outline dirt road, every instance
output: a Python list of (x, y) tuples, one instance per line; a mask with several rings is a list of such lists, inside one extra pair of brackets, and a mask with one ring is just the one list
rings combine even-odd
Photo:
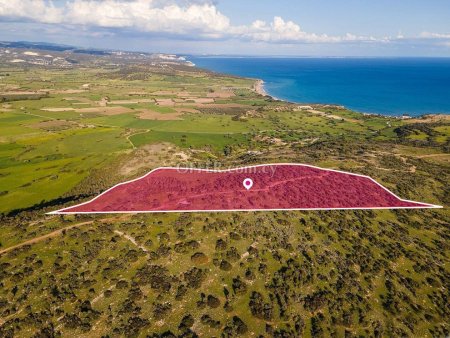
[(0, 256), (13, 250), (24, 246), (34, 244), (41, 241), (46, 239), (55, 237), (61, 234), (63, 231), (89, 224), (91, 224), (95, 221), (87, 221), (85, 222), (77, 223), (54, 231), (50, 233), (40, 236), (31, 239), (16, 245), (3, 249), (0, 250)]

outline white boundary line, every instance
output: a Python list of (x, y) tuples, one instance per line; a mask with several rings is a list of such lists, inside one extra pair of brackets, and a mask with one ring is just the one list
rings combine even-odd
[[(141, 177), (117, 184), (90, 200), (70, 207), (66, 207), (58, 210), (46, 213), (50, 215), (65, 214), (69, 215), (74, 214), (129, 214), (152, 213), (182, 213), (205, 212), (232, 212), (267, 211), (287, 211), (332, 210), (367, 210), (412, 209), (443, 208), (442, 206), (402, 199), (372, 178), (369, 176), (352, 173), (339, 170), (328, 169), (306, 164), (294, 163), (271, 163), (267, 164), (263, 164), (222, 170), (206, 169), (171, 167), (159, 167), (152, 170)], [(192, 171), (197, 171), (214, 172), (218, 173), (223, 172), (228, 172), (245, 169), (272, 166), (300, 166), (350, 175), (362, 177), (370, 180), (386, 191), (400, 201), (404, 202), (424, 204), (422, 207), (422, 205), (406, 207), (376, 207), (354, 208), (300, 208), (278, 209), (232, 209), (210, 210), (178, 210), (134, 211), (106, 211), (84, 212), (74, 212), (62, 211), (64, 210), (79, 207), (90, 203), (117, 187), (140, 180), (148, 176), (154, 172), (161, 169), (185, 170)]]

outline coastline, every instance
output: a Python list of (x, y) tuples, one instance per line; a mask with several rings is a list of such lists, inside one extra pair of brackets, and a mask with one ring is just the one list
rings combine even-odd
[[(407, 85), (405, 91), (397, 87), (398, 96), (393, 88), (392, 94), (385, 100), (375, 98), (386, 96), (382, 90), (377, 94), (373, 94), (372, 102), (363, 95), (358, 95), (360, 86), (354, 90), (355, 101), (340, 99), (339, 85), (336, 91), (322, 91), (320, 86), (317, 88), (313, 86), (302, 90), (289, 84), (293, 81), (278, 82), (278, 78), (283, 79), (283, 75), (290, 79), (290, 70), (279, 66), (281, 74), (275, 75), (267, 70), (271, 63), (252, 62), (251, 58), (245, 58), (241, 61), (232, 62), (224, 61), (221, 67), (222, 61), (206, 62), (200, 57), (195, 62), (197, 67), (216, 73), (230, 76), (234, 76), (254, 80), (252, 90), (260, 95), (269, 97), (274, 100), (297, 104), (343, 106), (347, 109), (368, 116), (376, 116), (391, 117), (397, 119), (415, 119), (430, 115), (450, 115), (448, 101), (436, 100), (429, 104), (424, 100), (415, 101), (411, 103), (409, 98), (402, 104), (405, 98), (405, 93), (410, 89)], [(374, 89), (373, 93), (378, 93), (377, 81), (372, 81), (374, 88), (368, 87)], [(341, 82), (345, 82), (345, 74), (342, 78), (342, 72), (336, 74), (341, 77)], [(277, 92), (278, 97), (273, 96), (272, 90)], [(414, 89), (409, 95), (416, 97)], [(324, 67), (332, 67), (327, 62)], [(281, 61), (277, 61), (275, 65), (279, 65)], [(263, 81), (270, 81), (270, 87), (267, 83)]]
[(435, 114), (431, 113), (418, 115), (417, 116), (403, 115), (399, 116), (395, 115), (387, 115), (375, 113), (368, 113), (354, 110), (347, 107), (343, 105), (334, 104), (314, 103), (312, 104), (293, 102), (282, 99), (279, 99), (269, 94), (264, 87), (265, 83), (263, 79), (257, 79), (254, 84), (252, 89), (257, 93), (263, 96), (271, 98), (271, 99), (293, 105), (299, 105), (306, 104), (312, 107), (317, 106), (321, 107), (325, 106), (336, 107), (347, 110), (369, 117), (376, 117), (389, 119), (404, 120), (412, 120), (429, 119), (446, 120), (450, 119), (450, 114)]
[(269, 96), (272, 98), (273, 98), (272, 96), (268, 94), (264, 87), (264, 81), (260, 79), (258, 79), (255, 83), (253, 87), (253, 90), (257, 93), (263, 96)]
[(265, 84), (264, 80), (260, 79), (257, 79), (253, 86), (253, 90), (257, 93), (263, 96), (268, 97), (273, 100), (278, 101), (284, 102), (288, 104), (298, 104), (296, 103), (280, 99), (268, 93), (265, 88)]
[(195, 68), (202, 69), (214, 73), (234, 77), (253, 80), (255, 81), (251, 89), (258, 94), (271, 99), (277, 101), (291, 105), (305, 105), (319, 107), (335, 107), (357, 113), (367, 117), (377, 117), (386, 119), (401, 120), (422, 120), (427, 119), (450, 120), (450, 113), (425, 113), (417, 115), (410, 115), (406, 113), (402, 115), (395, 115), (371, 112), (367, 112), (353, 109), (341, 104), (331, 103), (318, 103), (296, 102), (278, 98), (270, 94), (265, 87), (265, 81), (256, 77), (247, 77), (247, 76), (231, 74), (226, 72), (219, 72), (213, 69), (202, 67), (195, 63)]

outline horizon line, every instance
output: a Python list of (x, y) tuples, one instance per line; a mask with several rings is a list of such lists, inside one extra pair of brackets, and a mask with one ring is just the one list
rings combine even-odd
[[(75, 45), (59, 42), (25, 40), (0, 40), (0, 43), (19, 43), (40, 44), (52, 46), (70, 47), (76, 49), (93, 50), (97, 51), (118, 52), (149, 54), (156, 54), (199, 57), (224, 57), (237, 58), (241, 57), (254, 58), (355, 58), (365, 59), (372, 58), (388, 58), (392, 59), (399, 58), (416, 58), (431, 59), (435, 58), (444, 59), (450, 59), (450, 55), (435, 56), (413, 55), (331, 55), (333, 54), (325, 55), (310, 55), (292, 54), (294, 55), (286, 54), (242, 54), (226, 53), (222, 54), (208, 53), (183, 52), (145, 51), (121, 49), (103, 48), (88, 46)], [(26, 47), (10, 47), (13, 48), (26, 49)], [(43, 48), (40, 50), (47, 50)]]

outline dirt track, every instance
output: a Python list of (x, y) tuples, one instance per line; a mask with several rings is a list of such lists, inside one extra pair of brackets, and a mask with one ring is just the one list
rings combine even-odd
[(67, 230), (81, 226), (94, 223), (92, 222), (94, 221), (85, 221), (87, 222), (83, 222), (75, 224), (59, 229), (47, 234), (33, 238), (31, 239), (16, 245), (0, 250), (0, 255), (2, 255), (11, 251), (18, 248), (22, 247), (26, 245), (30, 245), (41, 241), (46, 239), (55, 237), (60, 234), (64, 231)]

